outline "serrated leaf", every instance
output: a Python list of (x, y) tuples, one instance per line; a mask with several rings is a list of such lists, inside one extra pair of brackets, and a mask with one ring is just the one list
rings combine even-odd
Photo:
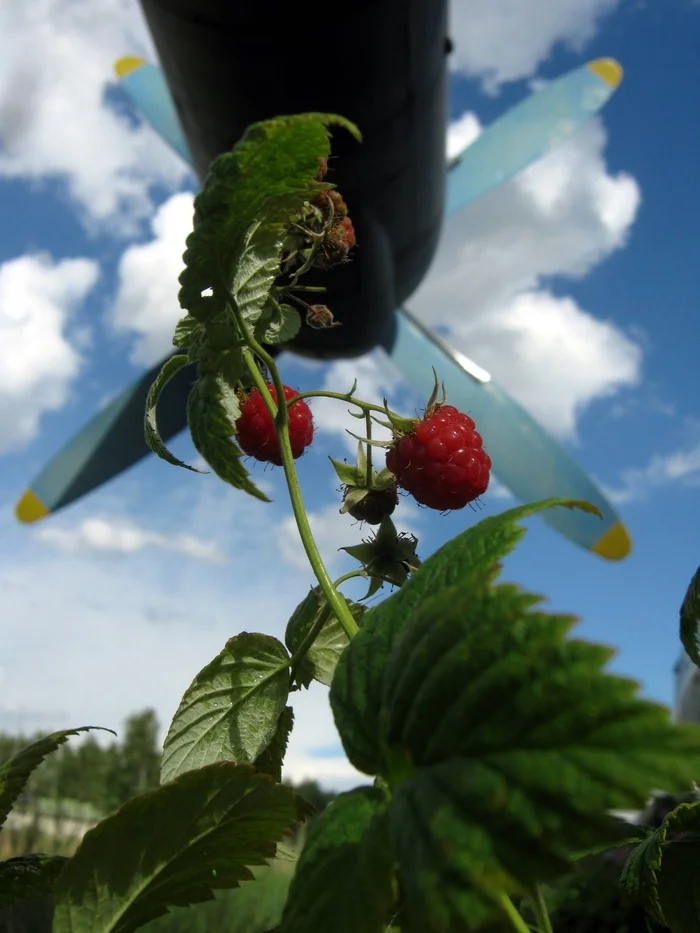
[(23, 748), (0, 766), (0, 829), (16, 800), (22, 792), (32, 771), (39, 765), (47, 755), (56, 750), (67, 741), (70, 736), (92, 730), (106, 731), (116, 735), (112, 730), (101, 727), (90, 726), (58, 731), (36, 741)]
[(129, 933), (176, 907), (213, 899), (213, 890), (238, 887), (240, 882), (254, 877), (250, 869), (275, 858), (277, 840), (297, 822), (295, 792), (247, 766), (221, 762), (180, 775), (176, 780), (129, 800), (121, 809), (88, 832), (56, 884), (53, 933)]
[(274, 637), (257, 633), (241, 633), (228, 641), (224, 650), (197, 675), (183, 697), (173, 719), (164, 743), (160, 776), (162, 784), (185, 772), (221, 760), (251, 764), (261, 755), (274, 739), (289, 693), (289, 656), (284, 646)]
[(257, 323), (270, 296), (270, 292), (276, 278), (279, 274), (282, 248), (284, 239), (284, 225), (280, 223), (265, 224), (258, 222), (253, 224), (245, 234), (242, 249), (236, 265), (231, 288), (232, 295), (245, 323), (251, 327)]
[(421, 568), (396, 592), (365, 615), (362, 628), (338, 664), (330, 694), (331, 705), (346, 753), (355, 767), (368, 774), (377, 774), (380, 769), (378, 715), (381, 701), (383, 675), (392, 647), (411, 615), (425, 599), (444, 588), (457, 583), (464, 592), (477, 582), (495, 579), (500, 569), (500, 561), (512, 551), (526, 530), (515, 523), (546, 508), (557, 507), (579, 508), (596, 513), (594, 506), (573, 500), (551, 499), (534, 504), (521, 506), (483, 520), (445, 544), (422, 564)]
[(179, 348), (184, 349), (189, 348), (196, 334), (202, 333), (202, 326), (196, 319), (187, 314), (180, 319), (176, 325), (172, 343)]
[(298, 312), (291, 306), (283, 303), (274, 305), (268, 302), (255, 328), (255, 336), (259, 343), (270, 345), (290, 342), (297, 335), (301, 328), (301, 318)]
[[(308, 113), (279, 117), (251, 125), (231, 151), (220, 156), (213, 162), (203, 187), (194, 201), (194, 229), (187, 239), (179, 298), (181, 306), (197, 319), (207, 321), (224, 309), (221, 286), (230, 289), (251, 230), (257, 224), (267, 227), (288, 223), (289, 215), (300, 211), (304, 203), (329, 186), (316, 181), (319, 157), (327, 158), (330, 152), (328, 125), (341, 125), (360, 140), (359, 130), (349, 121), (331, 114)], [(203, 295), (209, 289), (213, 289), (213, 295)]]
[(190, 431), (195, 448), (219, 477), (235, 488), (240, 489), (265, 502), (271, 501), (252, 482), (242, 462), (242, 453), (231, 439), (234, 429), (231, 397), (234, 393), (218, 375), (202, 368), (200, 363), (200, 376), (189, 397), (187, 414)]
[(282, 770), (288, 742), (294, 723), (294, 715), (292, 706), (285, 706), (278, 719), (276, 729), (271, 741), (255, 760), (254, 765), (257, 771), (269, 774), (279, 783), (282, 779)]
[[(303, 686), (308, 687), (313, 679), (327, 686), (330, 686), (340, 656), (347, 646), (348, 639), (342, 626), (336, 615), (332, 612), (296, 670), (296, 681)], [(292, 655), (297, 651), (319, 618), (320, 614), (327, 606), (327, 601), (320, 588), (316, 587), (310, 591), (302, 602), (297, 606), (288, 623), (285, 633), (285, 642)], [(341, 594), (358, 626), (366, 610), (364, 606), (346, 599)]]
[(507, 585), (483, 586), (465, 593), (453, 586), (423, 604), (412, 616), (391, 655), (384, 684), (380, 723), (387, 777), (394, 790), (390, 813), (391, 837), (413, 930), (432, 922), (439, 930), (486, 922), (495, 916), (494, 897), (501, 891), (525, 895), (537, 882), (548, 881), (569, 871), (574, 851), (619, 842), (620, 824), (607, 811), (643, 807), (651, 788), (686, 789), (700, 769), (700, 728), (672, 725), (667, 708), (639, 698), (637, 683), (603, 671), (612, 654), (610, 648), (566, 638), (574, 619), (532, 611), (538, 598)]
[(158, 375), (151, 386), (147, 398), (144, 420), (145, 439), (148, 446), (157, 456), (173, 465), (181, 467), (194, 472), (201, 472), (174, 456), (165, 445), (159, 433), (157, 422), (157, 404), (162, 391), (177, 373), (191, 362), (188, 356), (183, 354), (178, 354), (169, 358), (163, 365)]
[[(700, 925), (700, 803), (680, 804), (667, 816), (662, 825), (632, 851), (622, 872), (621, 887), (632, 901), (642, 905), (649, 915), (660, 924), (667, 926), (675, 933), (696, 933)], [(685, 838), (673, 838), (678, 834), (684, 834)]]
[(695, 665), (700, 667), (700, 647), (698, 643), (698, 627), (700, 623), (700, 568), (698, 568), (690, 583), (680, 610), (680, 639), (688, 655)]
[(335, 933), (382, 933), (390, 919), (395, 896), (392, 857), (388, 841), (385, 798), (376, 789), (364, 787), (339, 795), (327, 806), (312, 825), (291, 884), (281, 924), (281, 933), (317, 933), (331, 930)]
[(52, 893), (56, 881), (69, 859), (62, 856), (50, 856), (39, 854), (32, 854), (11, 858), (0, 862), (0, 909), (15, 903), (32, 899)]

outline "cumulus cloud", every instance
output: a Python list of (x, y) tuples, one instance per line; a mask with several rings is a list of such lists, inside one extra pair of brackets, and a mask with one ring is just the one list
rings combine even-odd
[(556, 298), (542, 283), (554, 276), (579, 279), (625, 244), (642, 198), (636, 181), (625, 173), (609, 174), (603, 154), (607, 136), (598, 118), (571, 139), (519, 175), (446, 222), (441, 247), (429, 275), (409, 303), (413, 312), (433, 326), (445, 326), (455, 347), (483, 366), (548, 428), (562, 437), (574, 438), (577, 416), (592, 400), (612, 395), (622, 387), (635, 385), (639, 378), (643, 352), (638, 343), (610, 322), (600, 320), (568, 298)]
[(618, 6), (619, 0), (460, 0), (450, 4), (450, 31), (455, 47), (451, 60), (451, 68), (468, 76), (480, 78), (487, 91), (495, 91), (499, 84), (529, 77), (535, 73), (540, 64), (548, 59), (557, 44), (563, 43), (579, 53), (593, 37), (601, 20)]
[(687, 486), (700, 486), (700, 443), (688, 448), (675, 451), (668, 454), (655, 454), (645, 466), (626, 469), (622, 472), (621, 483), (618, 487), (605, 487), (608, 495), (615, 504), (624, 505), (633, 502), (645, 500), (652, 490), (662, 487), (677, 484)]
[(111, 322), (116, 331), (134, 335), (135, 339), (130, 357), (132, 364), (150, 366), (172, 350), (172, 337), (175, 324), (183, 314), (178, 302), (179, 276), (183, 267), (182, 258), (186, 237), (192, 231), (193, 197), (190, 193), (179, 193), (172, 196), (159, 207), (151, 222), (152, 239), (128, 247), (120, 259), (118, 269), (118, 290), (111, 313)]
[(128, 520), (96, 517), (86, 519), (72, 528), (64, 528), (48, 525), (37, 530), (36, 535), (37, 539), (62, 551), (75, 554), (89, 552), (133, 554), (148, 548), (155, 548), (176, 552), (195, 559), (222, 564), (226, 559), (217, 544), (190, 534), (179, 534), (169, 535), (145, 529)]
[(77, 203), (82, 219), (90, 225), (109, 222), (110, 232), (133, 233), (135, 220), (147, 215), (152, 208), (148, 190), (155, 184), (178, 188), (189, 175), (189, 170), (145, 124), (136, 124), (107, 104), (105, 93), (114, 85), (113, 64), (118, 57), (139, 53), (155, 61), (150, 38), (135, 0), (104, 0), (99, 5), (86, 0), (36, 0), (32, 4), (10, 3), (0, 4), (0, 176), (38, 180), (55, 179), (65, 183), (69, 195)]
[(67, 400), (70, 384), (79, 371), (81, 360), (76, 348), (69, 338), (68, 331), (78, 309), (97, 281), (99, 272), (97, 263), (83, 258), (54, 261), (47, 255), (26, 255), (0, 264), (0, 344), (3, 350), (3, 366), (0, 372), (0, 453), (21, 448), (36, 436), (41, 416), (46, 412), (60, 409)]

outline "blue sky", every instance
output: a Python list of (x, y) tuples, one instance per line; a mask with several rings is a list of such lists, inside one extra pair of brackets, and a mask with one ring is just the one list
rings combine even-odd
[[(241, 629), (279, 634), (309, 582), (276, 470), (253, 468), (275, 500), (266, 507), (217, 483), (151, 459), (42, 526), (22, 527), (13, 518), (14, 501), (41, 466), (99, 405), (165, 352), (179, 311), (175, 300), (182, 247), (191, 219), (192, 176), (129, 109), (112, 82), (112, 63), (124, 53), (154, 55), (136, 4), (105, 0), (97, 11), (88, 0), (37, 0), (32, 17), (15, 3), (0, 12), (0, 341), (6, 365), (0, 380), (0, 728), (58, 728), (90, 722), (117, 728), (128, 713), (153, 705), (164, 728), (192, 677)], [(649, 696), (672, 703), (672, 668), (678, 654), (678, 607), (700, 558), (700, 415), (697, 410), (699, 156), (696, 92), (700, 75), (700, 6), (687, 0), (522, 0), (513, 10), (507, 0), (454, 0), (450, 146), (464, 143), (538, 84), (593, 58), (612, 55), (623, 64), (626, 78), (599, 118), (545, 159), (445, 224), (435, 267), (407, 306), (485, 368), (567, 445), (615, 499), (634, 540), (634, 553), (622, 564), (606, 564), (563, 540), (535, 518), (519, 551), (506, 561), (504, 576), (548, 597), (550, 608), (580, 615), (579, 635), (619, 647), (613, 667), (638, 679)], [(338, 575), (348, 566), (336, 551), (366, 533), (338, 516), (337, 484), (325, 458), (346, 456), (343, 408), (316, 404), (317, 441), (298, 467), (322, 551)], [(342, 788), (356, 779), (338, 747), (324, 689), (317, 687), (297, 699), (297, 727), (289, 753), (289, 773)], [(394, 408), (410, 412), (426, 400), (415, 398), (379, 353), (324, 368), (285, 357), (284, 380), (302, 388), (349, 387), (356, 373), (365, 396), (389, 395)], [(444, 517), (401, 503), (395, 523), (419, 536), (422, 557), (478, 518), (470, 509)], [(483, 499), (483, 516), (515, 504), (496, 485)], [(191, 459), (192, 446), (183, 434), (172, 447)]]

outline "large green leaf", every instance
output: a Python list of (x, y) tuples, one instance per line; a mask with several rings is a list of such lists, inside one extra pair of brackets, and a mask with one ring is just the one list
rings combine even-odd
[(274, 739), (289, 693), (289, 656), (284, 646), (274, 637), (262, 634), (241, 633), (228, 641), (223, 651), (198, 674), (184, 695), (172, 721), (164, 743), (161, 767), (161, 782), (169, 781), (186, 771), (224, 760), (251, 764), (261, 755)]
[(556, 507), (578, 508), (591, 512), (597, 511), (589, 504), (572, 500), (550, 499), (542, 502), (518, 507), (483, 520), (445, 544), (423, 564), (399, 590), (365, 615), (362, 628), (340, 660), (331, 686), (330, 699), (336, 722), (346, 753), (355, 767), (368, 774), (377, 774), (380, 769), (378, 715), (381, 701), (383, 675), (392, 647), (411, 615), (424, 600), (448, 586), (458, 584), (462, 593), (474, 585), (496, 578), (502, 558), (512, 551), (525, 532), (516, 522), (547, 508)]
[(698, 643), (698, 627), (700, 623), (700, 567), (693, 577), (686, 593), (680, 612), (680, 639), (689, 657), (700, 668), (700, 647)]
[(144, 416), (144, 429), (146, 442), (149, 447), (157, 456), (173, 465), (182, 467), (195, 472), (200, 472), (179, 459), (171, 453), (161, 438), (157, 423), (157, 407), (160, 396), (165, 387), (179, 371), (190, 362), (188, 356), (184, 354), (178, 354), (169, 358), (163, 365), (158, 375), (149, 389)]
[[(348, 644), (348, 638), (337, 616), (333, 612), (324, 623), (318, 635), (314, 640), (296, 671), (296, 681), (307, 688), (314, 679), (325, 685), (330, 686), (340, 656)], [(319, 587), (314, 587), (297, 607), (288, 622), (285, 634), (285, 642), (292, 655), (298, 650), (317, 622), (328, 603)], [(352, 616), (359, 625), (365, 612), (365, 607), (360, 604), (346, 600)]]
[(121, 809), (88, 832), (56, 884), (53, 933), (129, 933), (175, 907), (213, 899), (213, 890), (237, 887), (241, 881), (254, 877), (249, 867), (263, 865), (275, 857), (277, 839), (298, 821), (294, 790), (275, 783), (269, 776), (255, 773), (250, 766), (221, 762), (180, 775), (176, 780), (128, 801)]
[(282, 769), (289, 738), (293, 728), (294, 722), (293, 707), (285, 706), (279, 717), (274, 735), (268, 746), (257, 756), (254, 762), (256, 770), (269, 774), (279, 783), (282, 779)]
[(536, 884), (568, 872), (574, 851), (619, 842), (620, 826), (607, 811), (642, 808), (653, 786), (685, 791), (700, 770), (700, 728), (671, 724), (667, 708), (638, 698), (638, 684), (603, 671), (613, 651), (606, 647), (566, 638), (574, 619), (533, 610), (537, 598), (510, 585), (450, 587), (415, 610), (391, 655), (384, 683), (380, 722), (385, 774), (394, 791), (390, 812), (391, 839), (405, 896), (409, 930), (473, 928), (497, 915), (494, 899), (502, 891), (525, 894)]
[(17, 856), (0, 862), (0, 909), (21, 901), (29, 900), (52, 893), (56, 880), (69, 860), (62, 856), (50, 856), (38, 854)]
[(382, 933), (390, 919), (395, 898), (393, 863), (388, 838), (386, 814), (386, 800), (383, 794), (373, 788), (362, 787), (340, 795), (329, 804), (311, 827), (292, 882), (281, 925), (281, 933), (318, 933), (331, 930), (336, 933)]
[(643, 906), (650, 916), (659, 923), (669, 927), (675, 933), (696, 933), (700, 927), (700, 803), (680, 804), (668, 815), (660, 827), (631, 852), (622, 874), (621, 885), (630, 898)]
[[(194, 205), (194, 229), (187, 239), (184, 257), (185, 267), (180, 277), (180, 305), (196, 318), (204, 322), (223, 310), (225, 297), (220, 288), (230, 289), (253, 228), (258, 224), (271, 229), (273, 238), (277, 235), (276, 225), (286, 225), (291, 214), (300, 211), (304, 203), (329, 185), (316, 181), (320, 157), (327, 158), (330, 152), (328, 125), (340, 125), (360, 139), (359, 131), (349, 120), (330, 114), (308, 113), (279, 117), (252, 125), (231, 151), (220, 156), (215, 160)], [(256, 299), (262, 300), (263, 288)], [(214, 294), (204, 295), (211, 288)]]
[(241, 451), (231, 439), (235, 429), (235, 420), (240, 414), (236, 394), (217, 374), (204, 368), (200, 361), (199, 379), (189, 396), (187, 414), (190, 431), (195, 448), (219, 477), (235, 488), (240, 489), (265, 502), (271, 501), (252, 482), (243, 464)]
[(94, 726), (86, 726), (73, 729), (58, 731), (34, 742), (23, 748), (0, 766), (0, 829), (16, 800), (22, 792), (32, 771), (40, 764), (47, 755), (56, 750), (67, 741), (70, 736), (77, 735), (81, 732), (96, 730), (106, 731), (116, 735), (112, 730)]

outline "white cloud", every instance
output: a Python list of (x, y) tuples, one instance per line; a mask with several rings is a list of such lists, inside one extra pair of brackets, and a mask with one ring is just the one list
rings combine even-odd
[(455, 46), (450, 62), (452, 68), (469, 76), (481, 78), (486, 89), (493, 92), (500, 83), (526, 78), (534, 74), (540, 64), (548, 59), (557, 44), (564, 43), (579, 53), (594, 36), (601, 19), (617, 7), (619, 0), (458, 0), (450, 4), (450, 34)]
[(226, 559), (217, 544), (190, 534), (166, 534), (147, 530), (128, 520), (96, 517), (86, 519), (72, 528), (62, 528), (52, 524), (39, 528), (36, 533), (37, 539), (60, 550), (70, 553), (93, 552), (133, 554), (149, 547), (176, 552), (195, 559), (222, 564)]
[(159, 207), (151, 222), (152, 240), (127, 247), (118, 265), (118, 289), (111, 315), (111, 323), (118, 332), (135, 334), (135, 342), (130, 357), (133, 364), (151, 366), (172, 350), (172, 340), (175, 324), (184, 315), (178, 303), (179, 282), (178, 278), (183, 268), (182, 256), (186, 238), (192, 230), (193, 208), (193, 196), (189, 193), (179, 193), (172, 196)]
[(555, 276), (579, 279), (625, 244), (641, 200), (637, 182), (626, 173), (608, 174), (603, 154), (607, 137), (600, 121), (595, 119), (573, 138), (512, 180), (446, 222), (441, 247), (428, 277), (409, 303), (412, 311), (429, 324), (447, 326), (452, 344), (484, 367), (546, 426), (562, 437), (574, 437), (577, 416), (594, 399), (607, 397), (625, 386), (637, 384), (642, 360), (641, 346), (612, 323), (599, 320), (568, 298), (556, 298), (543, 287), (543, 280)]
[(689, 448), (664, 455), (658, 454), (653, 456), (645, 467), (627, 469), (622, 472), (622, 484), (617, 487), (605, 487), (606, 493), (615, 504), (622, 505), (637, 501), (643, 501), (653, 489), (676, 484), (688, 486), (700, 486), (700, 443)]
[(447, 141), (446, 146), (448, 161), (459, 154), (476, 140), (482, 131), (481, 123), (473, 112), (466, 111), (459, 118), (449, 123), (447, 129)]
[(77, 310), (97, 281), (99, 272), (97, 263), (83, 258), (54, 261), (46, 255), (26, 255), (3, 263), (0, 267), (0, 343), (3, 353), (3, 365), (0, 371), (0, 453), (20, 448), (36, 436), (41, 416), (46, 412), (60, 409), (66, 403), (70, 384), (79, 371), (81, 361), (77, 349), (68, 337), (68, 329)]
[(78, 203), (83, 220), (89, 224), (109, 222), (110, 232), (132, 233), (134, 219), (146, 216), (152, 209), (148, 188), (155, 184), (178, 188), (190, 172), (147, 125), (136, 126), (105, 103), (105, 91), (114, 84), (114, 60), (128, 54), (140, 54), (155, 60), (139, 6), (134, 0), (103, 0), (98, 5), (88, 0), (36, 0), (32, 3), (4, 3), (0, 7), (0, 176), (33, 180), (57, 179), (64, 182), (71, 197)]

